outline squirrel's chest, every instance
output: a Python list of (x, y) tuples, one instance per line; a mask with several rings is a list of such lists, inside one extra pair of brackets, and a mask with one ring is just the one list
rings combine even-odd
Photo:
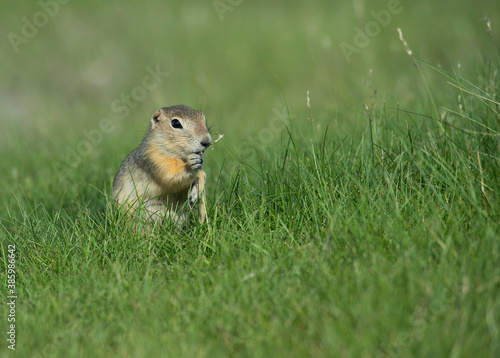
[(150, 158), (153, 164), (154, 171), (153, 176), (163, 194), (183, 192), (189, 189), (196, 177), (197, 172), (190, 169), (186, 162), (178, 158), (165, 156), (157, 152), (150, 153)]

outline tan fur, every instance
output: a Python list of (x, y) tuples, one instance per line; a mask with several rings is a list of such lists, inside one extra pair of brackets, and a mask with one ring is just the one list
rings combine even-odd
[[(113, 192), (116, 202), (128, 210), (132, 209), (145, 208), (152, 222), (162, 222), (166, 220), (172, 220), (180, 226), (184, 223), (187, 215), (186, 210), (192, 210), (198, 207), (198, 217), (201, 224), (207, 219), (206, 210), (206, 197), (205, 193), (206, 173), (201, 169), (204, 150), (210, 145), (211, 138), (205, 123), (205, 118), (203, 114), (186, 106), (174, 106), (160, 109), (153, 115), (148, 133), (139, 146), (128, 155), (122, 164), (113, 182)], [(182, 128), (174, 128), (173, 120), (178, 120)]]
[(148, 150), (147, 154), (152, 163), (157, 167), (158, 172), (157, 174), (160, 181), (158, 184), (163, 187), (165, 192), (178, 192), (187, 189), (194, 180), (195, 176), (189, 169), (188, 165), (183, 160), (170, 156), (163, 155), (156, 147)]

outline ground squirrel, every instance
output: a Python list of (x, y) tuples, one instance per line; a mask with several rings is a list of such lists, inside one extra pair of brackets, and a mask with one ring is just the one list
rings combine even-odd
[(149, 130), (139, 146), (126, 157), (119, 170), (113, 182), (113, 194), (117, 203), (127, 209), (136, 209), (144, 206), (151, 222), (162, 222), (166, 220), (173, 220), (179, 227), (186, 221), (187, 211), (198, 207), (198, 216), (201, 224), (206, 220), (206, 202), (204, 189), (206, 181), (206, 175), (202, 169), (204, 151), (211, 145), (211, 137), (206, 125), (205, 117), (202, 113), (184, 105), (180, 105), (158, 109), (152, 117)]

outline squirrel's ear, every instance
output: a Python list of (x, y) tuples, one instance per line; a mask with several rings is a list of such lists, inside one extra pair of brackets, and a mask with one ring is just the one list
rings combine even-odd
[(154, 128), (160, 120), (161, 111), (159, 110), (157, 110), (154, 114), (151, 120), (151, 124), (152, 128)]

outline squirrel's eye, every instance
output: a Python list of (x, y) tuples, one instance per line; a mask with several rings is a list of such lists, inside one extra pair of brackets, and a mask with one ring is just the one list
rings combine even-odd
[(178, 119), (173, 119), (171, 122), (172, 127), (177, 129), (181, 129), (183, 128), (182, 125)]

